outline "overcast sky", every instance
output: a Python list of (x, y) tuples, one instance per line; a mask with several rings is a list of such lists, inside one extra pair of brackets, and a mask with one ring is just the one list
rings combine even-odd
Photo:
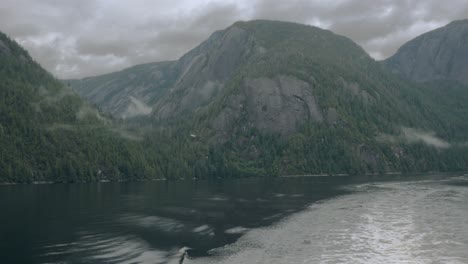
[(281, 0), (101, 0), (0, 0), (0, 29), (25, 47), (38, 62), (59, 78), (76, 78), (106, 73), (141, 63), (176, 59), (208, 37), (215, 30), (222, 29), (239, 20), (269, 19), (298, 22), (326, 28), (350, 38), (359, 44), (376, 59), (382, 59), (391, 55), (405, 42), (422, 33), (444, 25), (453, 20), (468, 18), (468, 0)]

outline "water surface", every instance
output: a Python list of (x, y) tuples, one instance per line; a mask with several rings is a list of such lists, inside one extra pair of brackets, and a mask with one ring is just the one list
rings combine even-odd
[(191, 257), (201, 257), (210, 255), (209, 250), (232, 243), (248, 231), (259, 227), (271, 225), (286, 216), (303, 209), (315, 201), (347, 193), (348, 191), (337, 187), (343, 183), (343, 177), (336, 178), (252, 179), (217, 181), (212, 182), (200, 181), (117, 183), (32, 185), (0, 186), (0, 263), (179, 263), (182, 248), (192, 248), (188, 251)]
[(234, 243), (225, 247), (212, 250), (211, 254), (217, 257), (190, 259), (186, 263), (373, 263), (468, 263), (468, 176), (407, 181), (377, 182), (345, 186), (351, 193), (314, 203), (299, 213), (293, 214), (268, 227), (253, 230)]
[(180, 263), (184, 251), (189, 253), (182, 263), (468, 263), (468, 176), (430, 176), (351, 179), (347, 177), (251, 179), (208, 182), (202, 181), (78, 184), (0, 186), (0, 263)]

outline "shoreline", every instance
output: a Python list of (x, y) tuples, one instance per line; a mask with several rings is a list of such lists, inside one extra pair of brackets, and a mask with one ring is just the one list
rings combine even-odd
[[(400, 176), (405, 175), (425, 175), (444, 174), (442, 175), (459, 173), (463, 176), (468, 176), (468, 173), (465, 171), (451, 171), (445, 172), (432, 171), (428, 172), (410, 172), (406, 173), (400, 172), (374, 173), (368, 173), (357, 175), (352, 175), (344, 173), (336, 174), (306, 174), (284, 175), (279, 176), (270, 178), (303, 178), (315, 177), (319, 178), (332, 177), (352, 177), (375, 176), (389, 176), (396, 175)], [(34, 185), (57, 184), (70, 184), (109, 183), (136, 182), (157, 182), (168, 181), (191, 180), (200, 180), (198, 179), (181, 179), (169, 180), (165, 178), (158, 179), (152, 179), (132, 181), (133, 180), (120, 180), (116, 181), (108, 180), (102, 180), (90, 182), (64, 182), (42, 181), (36, 181), (27, 183), (15, 182), (0, 182), (0, 186), (23, 185)], [(200, 179), (203, 180), (211, 180), (209, 179)], [(255, 176), (250, 178), (256, 178)], [(237, 178), (240, 179), (245, 179), (243, 178)], [(223, 180), (223, 178), (220, 179)]]

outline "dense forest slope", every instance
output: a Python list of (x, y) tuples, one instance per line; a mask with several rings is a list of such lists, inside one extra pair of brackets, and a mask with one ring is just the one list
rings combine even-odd
[[(146, 115), (133, 124), (151, 124), (153, 128), (170, 130), (180, 139), (189, 135), (200, 146), (199, 151), (207, 157), (207, 165), (215, 175), (265, 175), (319, 173), (347, 173), (351, 174), (396, 171), (458, 170), (467, 168), (467, 148), (468, 134), (463, 116), (467, 111), (461, 100), (468, 97), (462, 85), (434, 84), (427, 86), (406, 81), (393, 74), (379, 62), (374, 61), (364, 50), (349, 39), (319, 28), (292, 23), (259, 20), (246, 22), (238, 22), (226, 29), (216, 32), (207, 40), (175, 62), (165, 63), (165, 70), (148, 71), (150, 66), (141, 65), (140, 80), (149, 80), (154, 72), (163, 80), (168, 80), (162, 85), (144, 85), (149, 90), (141, 93), (159, 93), (145, 102)], [(113, 93), (109, 93), (110, 85), (101, 83), (93, 87), (102, 76), (69, 82), (79, 94), (96, 92), (95, 96), (87, 97), (99, 105), (99, 91), (103, 90), (110, 103), (114, 94), (121, 98), (122, 92), (131, 93), (137, 85), (128, 79)], [(107, 83), (114, 83), (131, 69), (106, 76), (114, 76)], [(448, 86), (447, 93), (440, 93), (440, 85)], [(102, 109), (112, 109), (112, 104), (102, 103)]]
[(406, 43), (398, 50), (396, 54), (384, 61), (384, 64), (395, 73), (397, 73), (406, 78), (420, 82), (435, 80), (447, 80), (458, 81), (468, 85), (468, 20), (458, 20), (451, 23), (443, 27), (424, 34)]
[(120, 132), (111, 127), (111, 120), (103, 116), (70, 89), (65, 87), (31, 59), (28, 53), (2, 33), (0, 33), (0, 182), (25, 182), (42, 181), (65, 182), (108, 180), (118, 180), (162, 177), (161, 172), (156, 169), (154, 162), (150, 163), (141, 144), (123, 138)]
[[(215, 32), (210, 38), (176, 61), (140, 65), (115, 73), (78, 80), (59, 82), (32, 60), (28, 53), (4, 35), (0, 35), (0, 182), (31, 182), (36, 181), (75, 182), (105, 180), (122, 180), (268, 176), (296, 174), (312, 174), (410, 172), (466, 170), (468, 166), (468, 132), (467, 111), (468, 90), (462, 83), (447, 79), (422, 83), (413, 83), (394, 74), (380, 62), (375, 61), (351, 40), (319, 28), (292, 23), (264, 20), (235, 23), (227, 29)], [(91, 101), (86, 104), (74, 91)], [(106, 114), (97, 111), (95, 105)]]

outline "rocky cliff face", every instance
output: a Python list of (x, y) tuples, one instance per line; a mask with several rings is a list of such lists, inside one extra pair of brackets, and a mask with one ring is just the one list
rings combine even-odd
[(424, 34), (410, 41), (402, 46), (395, 55), (384, 61), (384, 64), (395, 73), (399, 74), (405, 78), (420, 82), (435, 80), (453, 80), (468, 84), (468, 20), (461, 20), (452, 22), (446, 26)]
[[(248, 115), (253, 127), (287, 134), (295, 130), (298, 125), (306, 120), (321, 121), (323, 113), (314, 96), (313, 79), (299, 78), (297, 72), (304, 73), (300, 65), (287, 65), (287, 63), (298, 59), (315, 63), (335, 66), (352, 67), (348, 62), (355, 61), (356, 68), (361, 60), (371, 60), (361, 48), (348, 39), (318, 28), (291, 23), (261, 20), (257, 21), (235, 23), (227, 29), (215, 32), (212, 36), (175, 62), (159, 63), (140, 65), (118, 72), (106, 75), (76, 80), (66, 81), (80, 94), (114, 116), (124, 118), (150, 114), (155, 120), (167, 120), (185, 113), (191, 114), (225, 96), (231, 96), (225, 88), (235, 82), (240, 82), (243, 89), (236, 92), (233, 96), (244, 103), (243, 113)], [(224, 116), (240, 115), (240, 113), (229, 113), (232, 109), (220, 112), (215, 126), (226, 126)], [(284, 74), (288, 66), (293, 74)]]
[(244, 30), (235, 26), (233, 26), (225, 30), (216, 32), (207, 40), (181, 58), (174, 67), (174, 71), (177, 72), (177, 79), (167, 94), (156, 103), (154, 113), (154, 117), (158, 119), (165, 119), (173, 117), (183, 112), (190, 112), (210, 102), (213, 97), (223, 89), (227, 80), (237, 73), (239, 67), (251, 55), (254, 44), (254, 39)]
[[(259, 20), (246, 22), (238, 22), (224, 30), (215, 32), (205, 41), (175, 62), (157, 63), (136, 66), (120, 72), (71, 82), (72, 87), (106, 111), (123, 118), (145, 115), (153, 121), (163, 123), (167, 120), (180, 119), (181, 123), (188, 123), (192, 120), (203, 120), (198, 126), (210, 129), (216, 138), (221, 138), (223, 143), (234, 130), (241, 134), (252, 129), (287, 136), (293, 135), (304, 123), (323, 124), (333, 127), (357, 127), (367, 122), (378, 122), (373, 129), (377, 131), (381, 127), (395, 127), (395, 122), (418, 123), (428, 127), (428, 122), (419, 114), (407, 115), (408, 111), (418, 113), (412, 102), (408, 103), (405, 98), (414, 97), (419, 93), (405, 83), (401, 83), (365, 53), (363, 49), (347, 38), (319, 28), (292, 23)], [(421, 36), (418, 41), (405, 45), (395, 57), (386, 61), (386, 65), (398, 65), (409, 66), (403, 61), (407, 60), (414, 66), (436, 49), (441, 53), (432, 59), (443, 64), (453, 51), (444, 47), (450, 44), (462, 50), (466, 23), (462, 21), (446, 26), (451, 29), (441, 29), (440, 37)], [(431, 43), (430, 39), (437, 39), (437, 45)], [(403, 56), (402, 61), (397, 61), (398, 56)], [(467, 78), (460, 73), (457, 78)], [(375, 114), (386, 115), (381, 118)], [(457, 63), (464, 61), (456, 58)], [(458, 73), (463, 68), (457, 67)]]
[(123, 118), (130, 118), (138, 116), (147, 115), (151, 113), (152, 106), (165, 92), (174, 83), (174, 66), (175, 62), (161, 62), (159, 63), (152, 63), (135, 66), (122, 71), (99, 76), (86, 78), (78, 80), (65, 80), (64, 82), (69, 85), (80, 95), (100, 107), (103, 111), (111, 114), (116, 117)]
[(289, 134), (295, 131), (300, 124), (307, 120), (319, 122), (323, 120), (322, 112), (319, 107), (313, 94), (313, 87), (308, 83), (291, 76), (280, 75), (272, 78), (263, 77), (257, 78), (248, 78), (244, 81), (241, 93), (232, 96), (227, 100), (232, 103), (222, 110), (213, 121), (213, 127), (218, 130), (226, 134), (232, 129), (236, 122), (235, 122), (243, 113), (247, 113), (247, 120), (246, 124), (259, 130), (275, 132), (285, 135)]
[[(358, 46), (348, 39), (318, 28), (291, 23), (268, 21), (252, 21), (250, 22), (238, 22), (225, 30), (214, 33), (208, 40), (181, 58), (175, 67), (180, 74), (174, 85), (164, 97), (156, 103), (153, 113), (154, 118), (162, 120), (178, 116), (182, 113), (192, 114), (204, 108), (213, 115), (209, 117), (211, 127), (215, 129), (218, 135), (227, 135), (237, 128), (246, 131), (252, 128), (271, 133), (289, 135), (295, 132), (301, 125), (308, 121), (321, 123), (324, 118), (324, 105), (316, 101), (315, 81), (313, 74), (316, 69), (310, 69), (310, 64), (326, 66), (321, 71), (327, 71), (335, 78), (344, 81), (334, 69), (360, 68), (371, 61), (370, 57)], [(368, 101), (373, 97), (354, 82), (348, 90), (352, 90)], [(329, 113), (330, 119), (338, 119), (338, 111), (334, 108)], [(337, 82), (336, 86), (344, 85)]]

